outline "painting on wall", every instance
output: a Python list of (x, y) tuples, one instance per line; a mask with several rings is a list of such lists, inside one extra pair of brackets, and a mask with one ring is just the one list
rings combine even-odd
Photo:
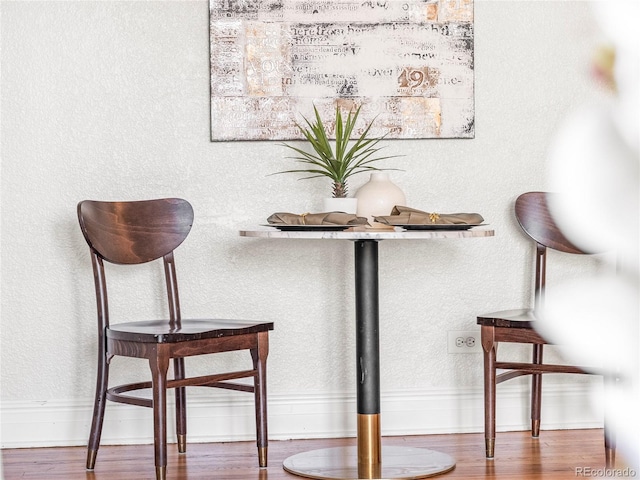
[(336, 106), (346, 109), (363, 106), (360, 115), (363, 126), (375, 119), (371, 133), (397, 139), (436, 138), (474, 138), (474, 59), (473, 0), (210, 0), (211, 141), (251, 140), (289, 140), (302, 138), (295, 124), (312, 117), (314, 104), (324, 118), (333, 118)]

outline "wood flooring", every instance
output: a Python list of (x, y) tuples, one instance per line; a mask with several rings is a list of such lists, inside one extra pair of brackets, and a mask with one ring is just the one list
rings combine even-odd
[[(486, 460), (484, 456), (484, 440), (482, 434), (460, 434), (390, 437), (383, 437), (383, 445), (396, 445), (431, 449), (451, 455), (456, 459), (456, 467), (453, 471), (434, 477), (442, 480), (459, 479), (503, 479), (507, 480), (562, 479), (601, 476), (604, 465), (603, 431), (599, 429), (543, 431), (538, 439), (533, 439), (528, 432), (512, 432), (498, 433), (496, 443), (496, 455), (494, 460)], [(268, 469), (257, 468), (257, 456), (254, 442), (188, 444), (187, 454), (178, 455), (175, 444), (169, 446), (167, 475), (169, 480), (291, 480), (301, 479), (282, 470), (282, 461), (290, 455), (309, 450), (356, 444), (354, 439), (323, 439), (317, 440), (270, 441)], [(99, 451), (95, 470), (89, 473), (84, 469), (86, 449), (82, 447), (71, 447), (28, 449), (10, 449), (2, 451), (4, 479), (73, 480), (154, 480), (153, 447), (149, 445), (103, 446)], [(619, 458), (616, 467), (624, 467)]]

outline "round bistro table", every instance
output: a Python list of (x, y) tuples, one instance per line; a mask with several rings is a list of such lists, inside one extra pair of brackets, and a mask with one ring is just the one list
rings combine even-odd
[(277, 239), (319, 240), (348, 240), (354, 242), (355, 278), (356, 336), (357, 392), (357, 446), (320, 449), (295, 454), (284, 461), (283, 467), (287, 472), (312, 479), (339, 479), (344, 480), (367, 479), (383, 479), (394, 480), (421, 479), (447, 472), (455, 468), (455, 460), (449, 455), (429, 449), (381, 445), (380, 408), (379, 308), (378, 243), (384, 240), (420, 240), (477, 238), (494, 236), (494, 230), (475, 227), (469, 229), (403, 230), (350, 229), (339, 231), (327, 231), (311, 227), (307, 230), (293, 228), (283, 231), (272, 228), (240, 231), (242, 237)]

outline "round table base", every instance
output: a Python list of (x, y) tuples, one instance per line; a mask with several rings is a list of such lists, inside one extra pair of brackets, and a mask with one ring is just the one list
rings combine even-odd
[(291, 456), (284, 461), (283, 467), (287, 472), (313, 479), (329, 479), (350, 480), (365, 479), (406, 480), (427, 478), (450, 471), (455, 468), (455, 460), (449, 455), (432, 450), (408, 447), (392, 446), (384, 446), (382, 450), (382, 464), (379, 472), (358, 474), (357, 455), (357, 447), (341, 447), (322, 449), (305, 452)]

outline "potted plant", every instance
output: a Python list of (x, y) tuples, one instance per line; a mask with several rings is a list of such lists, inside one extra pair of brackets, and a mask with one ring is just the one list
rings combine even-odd
[[(359, 106), (355, 112), (350, 111), (345, 119), (337, 105), (335, 116), (335, 142), (330, 142), (329, 133), (315, 105), (314, 104), (315, 122), (303, 117), (307, 126), (296, 123), (297, 127), (314, 150), (310, 152), (286, 143), (282, 145), (294, 151), (297, 155), (289, 157), (303, 164), (304, 168), (292, 169), (276, 173), (304, 173), (311, 174), (303, 179), (315, 178), (324, 176), (330, 178), (332, 182), (332, 197), (336, 199), (348, 197), (348, 179), (355, 174), (366, 171), (395, 170), (387, 168), (383, 169), (371, 165), (375, 162), (398, 156), (379, 156), (379, 152), (382, 148), (378, 144), (384, 137), (369, 138), (368, 134), (373, 124), (373, 120), (367, 125), (359, 136), (350, 144), (352, 134), (362, 106)], [(349, 199), (354, 201), (353, 211), (347, 213), (355, 213), (355, 199)]]

